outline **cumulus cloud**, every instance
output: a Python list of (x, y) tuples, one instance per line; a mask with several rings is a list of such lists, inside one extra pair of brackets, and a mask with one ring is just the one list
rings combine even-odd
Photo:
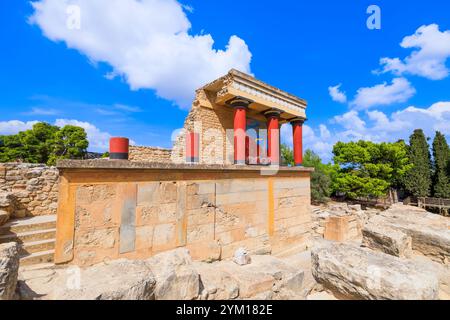
[[(81, 127), (85, 129), (90, 144), (88, 150), (101, 152), (107, 151), (109, 147), (109, 140), (112, 136), (108, 133), (102, 131), (94, 125), (88, 122), (84, 122), (76, 120), (61, 119), (57, 119), (54, 123), (55, 126), (63, 127), (66, 125), (72, 125)], [(22, 131), (32, 129), (33, 125), (40, 121), (31, 121), (25, 122), (17, 120), (12, 120), (8, 121), (0, 121), (0, 135), (11, 135), (16, 134)]]
[(368, 109), (377, 106), (384, 106), (396, 103), (403, 103), (415, 95), (416, 91), (409, 81), (404, 78), (394, 78), (391, 84), (385, 83), (370, 87), (360, 88), (357, 93), (354, 99), (350, 104), (354, 109), (361, 110)]
[(441, 32), (437, 24), (423, 25), (412, 35), (404, 38), (400, 45), (405, 49), (416, 48), (411, 55), (402, 60), (399, 58), (389, 58), (385, 57), (380, 60), (380, 64), (383, 70), (377, 72), (385, 73), (391, 72), (397, 75), (408, 74), (416, 75), (435, 80), (440, 80), (446, 78), (449, 74), (449, 70), (446, 66), (447, 59), (450, 58), (450, 30)]
[[(189, 34), (191, 25), (181, 4), (174, 0), (39, 0), (31, 3), (35, 11), (29, 19), (30, 23), (38, 25), (46, 37), (55, 42), (64, 42), (70, 48), (74, 49), (87, 56), (91, 62), (103, 62), (109, 64), (113, 69), (105, 76), (110, 79), (119, 76), (123, 77), (133, 90), (144, 89), (154, 89), (158, 96), (172, 101), (184, 108), (189, 107), (195, 90), (210, 81), (225, 74), (233, 67), (250, 74), (251, 53), (245, 41), (234, 35), (230, 37), (228, 44), (224, 50), (215, 50), (213, 37), (209, 34), (193, 35)], [(68, 28), (71, 11), (67, 11), (70, 6), (78, 6), (81, 20), (78, 28)]]
[[(407, 141), (415, 129), (423, 129), (427, 137), (434, 137), (435, 131), (440, 131), (450, 140), (450, 102), (438, 102), (427, 108), (421, 108), (413, 106), (388, 114), (378, 110), (361, 112), (353, 110), (341, 115), (336, 116), (329, 121), (330, 125), (321, 124), (317, 127), (313, 127), (304, 125), (304, 131), (303, 142), (305, 150), (310, 149), (317, 153), (325, 162), (332, 161), (332, 149), (335, 143), (339, 141), (345, 142), (363, 140), (367, 140), (375, 142), (394, 142), (400, 139)], [(281, 134), (282, 141), (292, 147), (292, 130), (290, 125), (282, 125)]]
[(11, 120), (9, 121), (1, 121), (0, 124), (0, 135), (11, 135), (19, 133), (17, 132), (28, 130), (32, 128), (34, 124), (35, 124), (39, 121), (31, 121), (25, 122), (17, 120)]
[(347, 98), (346, 93), (341, 91), (340, 88), (343, 85), (341, 84), (340, 84), (336, 86), (331, 86), (328, 88), (330, 96), (331, 96), (332, 100), (341, 103), (345, 103), (347, 102)]

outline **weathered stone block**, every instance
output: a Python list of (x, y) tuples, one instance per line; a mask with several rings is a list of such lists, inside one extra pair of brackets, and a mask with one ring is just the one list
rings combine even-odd
[(362, 245), (371, 249), (378, 250), (387, 254), (403, 258), (410, 257), (412, 253), (412, 249), (411, 244), (412, 242), (411, 237), (404, 233), (388, 226), (383, 225), (367, 224), (362, 231), (363, 238)]
[(410, 260), (406, 260), (382, 253), (350, 245), (337, 243), (324, 243), (312, 249), (312, 269), (313, 275), (317, 282), (336, 293), (353, 298), (376, 300), (386, 299), (393, 300), (433, 300), (438, 298), (439, 282), (437, 275), (429, 272), (422, 265)]

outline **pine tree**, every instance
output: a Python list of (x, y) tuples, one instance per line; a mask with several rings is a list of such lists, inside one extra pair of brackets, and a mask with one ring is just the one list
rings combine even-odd
[(434, 174), (433, 180), (434, 186), (433, 185), (434, 196), (440, 198), (450, 198), (450, 179), (448, 170), (450, 165), (450, 149), (447, 143), (446, 139), (444, 135), (438, 131), (433, 142), (433, 147), (434, 169), (435, 169)]
[(421, 129), (417, 129), (410, 137), (408, 151), (410, 162), (415, 166), (405, 175), (404, 183), (406, 190), (416, 197), (426, 197), (430, 196), (432, 183), (431, 159), (430, 150), (426, 137)]

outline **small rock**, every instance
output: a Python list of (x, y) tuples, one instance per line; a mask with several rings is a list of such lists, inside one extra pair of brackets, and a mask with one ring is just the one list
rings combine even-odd
[(251, 257), (246, 249), (241, 247), (242, 248), (240, 248), (236, 250), (234, 255), (233, 260), (236, 264), (243, 266), (243, 265), (247, 265), (251, 263)]

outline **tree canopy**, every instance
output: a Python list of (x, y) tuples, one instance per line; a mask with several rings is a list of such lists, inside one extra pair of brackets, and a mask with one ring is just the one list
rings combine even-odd
[(333, 182), (333, 189), (337, 192), (344, 194), (349, 198), (368, 197), (378, 197), (386, 195), (390, 188), (400, 184), (404, 175), (410, 170), (411, 166), (408, 158), (406, 144), (402, 141), (391, 143), (375, 143), (368, 141), (358, 141), (345, 143), (339, 142), (333, 147), (334, 163), (340, 167)]
[(448, 145), (445, 137), (442, 133), (438, 131), (434, 139), (433, 144), (434, 173), (433, 180), (434, 185), (433, 190), (434, 196), (440, 198), (450, 198), (450, 149)]
[(20, 132), (15, 135), (0, 135), (0, 162), (10, 162), (21, 161), (29, 163), (45, 163), (49, 165), (54, 165), (58, 159), (82, 159), (86, 154), (89, 143), (84, 128), (68, 125), (62, 128), (44, 122), (40, 122), (33, 125), (32, 129)]
[(422, 129), (418, 129), (411, 135), (408, 150), (409, 159), (410, 158), (413, 165), (413, 169), (409, 171), (405, 177), (404, 182), (405, 189), (414, 196), (419, 197), (427, 197), (431, 195), (432, 178), (430, 149), (426, 138)]

